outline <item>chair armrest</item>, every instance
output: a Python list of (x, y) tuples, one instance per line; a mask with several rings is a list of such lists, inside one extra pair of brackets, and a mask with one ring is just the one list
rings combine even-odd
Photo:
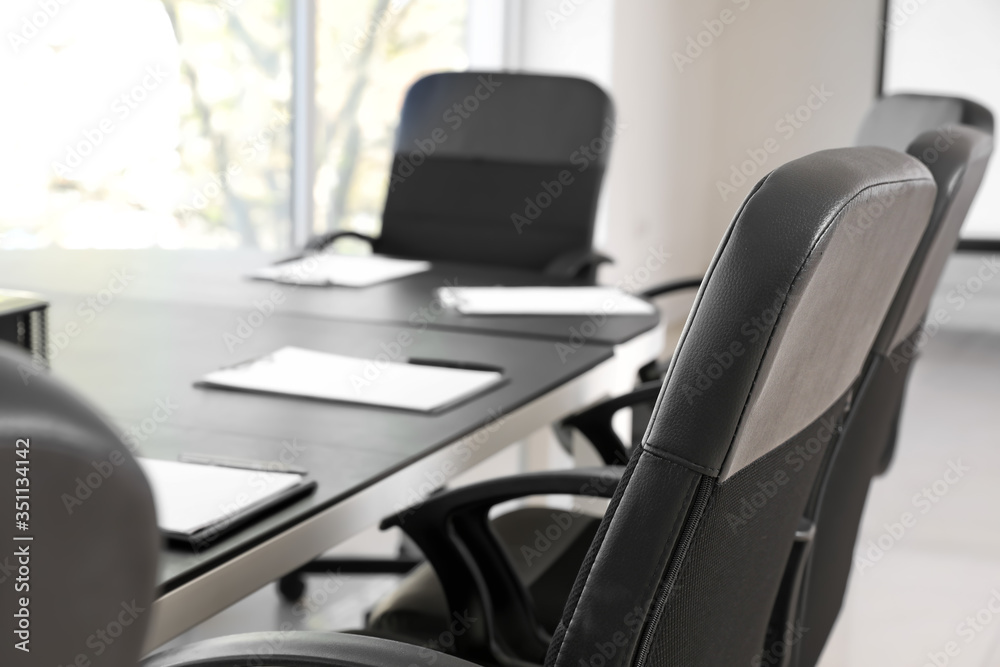
[(225, 667), (260, 664), (277, 667), (409, 667), (430, 662), (440, 667), (476, 667), (473, 663), (423, 647), (379, 638), (329, 632), (295, 631), (278, 631), (235, 635), (207, 640), (163, 651), (146, 658), (139, 667)]
[(649, 288), (637, 294), (638, 296), (649, 299), (669, 293), (686, 289), (695, 289), (699, 288), (702, 282), (702, 277), (695, 278), (686, 278), (662, 283)]
[(489, 527), (488, 513), (491, 507), (505, 501), (534, 495), (553, 494), (611, 497), (624, 470), (619, 467), (575, 469), (530, 473), (484, 481), (434, 495), (422, 503), (383, 520), (381, 528), (399, 526), (415, 541), (434, 569), (442, 585), (451, 613), (470, 614), (483, 620), (455, 639), (458, 654), (508, 664), (524, 661), (541, 665), (551, 638), (535, 618), (530, 596), (515, 573)]
[(571, 427), (580, 431), (593, 445), (607, 465), (624, 465), (629, 459), (629, 450), (615, 432), (612, 426), (612, 417), (621, 409), (655, 401), (660, 393), (662, 381), (655, 380), (645, 383), (628, 393), (604, 401), (562, 421), (560, 427)]
[(313, 236), (306, 242), (301, 252), (277, 261), (276, 264), (280, 264), (295, 261), (304, 258), (305, 256), (321, 252), (327, 247), (340, 238), (356, 238), (368, 242), (374, 249), (378, 240), (360, 233), (352, 231), (343, 230), (341, 231), (335, 231)]
[(334, 231), (314, 236), (307, 241), (304, 247), (305, 252), (318, 252), (323, 250), (337, 240), (341, 238), (356, 238), (367, 242), (371, 244), (375, 244), (375, 239), (367, 235), (358, 232), (343, 230), (338, 231)]
[(612, 263), (612, 258), (590, 249), (584, 249), (565, 252), (556, 257), (546, 266), (544, 273), (548, 275), (569, 280), (585, 280), (591, 284), (596, 277), (596, 268), (603, 263)]

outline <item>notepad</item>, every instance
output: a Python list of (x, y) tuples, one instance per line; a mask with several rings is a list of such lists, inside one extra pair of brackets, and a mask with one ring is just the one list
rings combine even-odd
[(655, 307), (650, 303), (612, 287), (445, 287), (438, 290), (439, 297), (443, 303), (466, 315), (586, 315), (598, 313), (609, 315), (647, 315), (655, 313)]
[(202, 378), (203, 385), (250, 391), (280, 394), (428, 412), (444, 409), (481, 392), (503, 380), (502, 371), (449, 367), (448, 363), (392, 361), (360, 358), (285, 346), (266, 356), (232, 367), (209, 373)]
[(405, 260), (374, 255), (364, 256), (325, 254), (313, 254), (302, 258), (265, 267), (252, 272), (249, 277), (289, 284), (320, 286), (334, 285), (356, 287), (364, 287), (427, 271), (432, 267), (427, 261)]
[(159, 528), (168, 537), (192, 542), (207, 541), (248, 522), (269, 508), (309, 491), (316, 486), (314, 482), (306, 482), (301, 474), (282, 472), (275, 472), (186, 463), (174, 461), (139, 458), (138, 461), (150, 484), (154, 498)]

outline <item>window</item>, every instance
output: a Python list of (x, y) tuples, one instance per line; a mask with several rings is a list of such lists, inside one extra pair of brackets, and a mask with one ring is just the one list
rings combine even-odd
[[(885, 93), (906, 92), (924, 92), (956, 95), (975, 100), (990, 108), (1000, 124), (1000, 44), (996, 37), (1000, 29), (1000, 4), (993, 0), (889, 0), (886, 21), (886, 62), (884, 88)], [(963, 238), (993, 239), (1000, 240), (1000, 170), (994, 155), (982, 186), (963, 229)]]
[(377, 235), (391, 167), (394, 131), (405, 91), (418, 77), (435, 71), (467, 69), (468, 62), (465, 46), (466, 3), (449, 0), (368, 0), (355, 2), (319, 2), (316, 6), (316, 95), (314, 211), (313, 232), (339, 228)]
[[(465, 68), (465, 3), (443, 0), (107, 0), (65, 4), (18, 0), (6, 3), (2, 20), (8, 50), (0, 60), (0, 74), (8, 89), (27, 91), (18, 104), (3, 105), (0, 120), (7, 129), (0, 166), (0, 247), (120, 248), (125, 247), (288, 248), (292, 232), (292, 183), (295, 131), (313, 131), (314, 170), (310, 187), (315, 199), (313, 229), (348, 228), (377, 233), (391, 159), (392, 138), (403, 93), (416, 78), (430, 71)], [(295, 27), (292, 10), (311, 1), (315, 17), (314, 127), (297, 126), (293, 111)]]

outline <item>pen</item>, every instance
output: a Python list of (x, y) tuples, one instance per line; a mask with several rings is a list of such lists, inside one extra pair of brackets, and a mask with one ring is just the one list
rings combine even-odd
[(279, 472), (305, 475), (308, 471), (301, 467), (289, 465), (274, 461), (263, 461), (231, 457), (186, 453), (182, 453), (177, 459), (182, 462), (197, 464), (210, 465), (268, 472)]

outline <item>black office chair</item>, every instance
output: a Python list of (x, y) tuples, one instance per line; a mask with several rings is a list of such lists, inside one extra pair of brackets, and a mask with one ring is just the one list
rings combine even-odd
[[(489, 481), (437, 496), (407, 516), (408, 531), (422, 522), (439, 530), (419, 534), (430, 557), (450, 561), (449, 580), (472, 575), (472, 586), (449, 590), (449, 602), (478, 620), (450, 635), (458, 651), (520, 665), (517, 655), (555, 667), (584, 664), (745, 665), (762, 652), (769, 615), (801, 518), (829, 444), (837, 438), (828, 425), (848, 418), (865, 359), (924, 229), (912, 220), (929, 216), (936, 188), (926, 169), (914, 160), (884, 148), (826, 151), (781, 166), (757, 186), (725, 236), (687, 323), (648, 432), (624, 469), (558, 471)], [(116, 618), (122, 600), (134, 599), (148, 611), (156, 546), (149, 489), (121, 439), (53, 379), (37, 378), (26, 392), (17, 370), (25, 356), (3, 349), (0, 358), (0, 414), (0, 447), (12, 461), (18, 437), (31, 440), (33, 482), (43, 493), (31, 511), (50, 554), (73, 552), (77, 568), (47, 569), (38, 628), (58, 630), (38, 665), (67, 660), (104, 615)], [(613, 498), (554, 633), (539, 631), (503, 560), (491, 556), (487, 508), (509, 498), (542, 493), (612, 494)], [(229, 667), (235, 664), (362, 666), (434, 663), (449, 667), (473, 664), (429, 649), (378, 638), (314, 632), (241, 634), (168, 650), (144, 660), (144, 667)], [(104, 459), (116, 466), (77, 514), (64, 518), (63, 489)], [(125, 667), (137, 660), (144, 628), (141, 621), (118, 636), (102, 667)], [(692, 384), (720, 350), (733, 350), (734, 340), (744, 342), (729, 368), (692, 400)], [(771, 483), (776, 491), (734, 530), (730, 516), (742, 510), (743, 501)], [(774, 307), (776, 316), (757, 338), (744, 340), (741, 324)], [(0, 602), (14, 609), (14, 589), (2, 587)], [(792, 464), (797, 447), (805, 447), (816, 455)], [(56, 611), (56, 601), (87, 613)], [(58, 563), (57, 556), (41, 556), (38, 563)], [(861, 242), (851, 237), (864, 228)]]
[(993, 134), (994, 125), (993, 116), (989, 109), (973, 101), (962, 98), (936, 95), (903, 93), (880, 97), (867, 113), (856, 138), (855, 145), (863, 146), (868, 145), (889, 147), (904, 152), (920, 133), (947, 125), (963, 125), (975, 128), (989, 135)]
[(983, 179), (992, 150), (992, 136), (972, 127), (949, 125), (921, 134), (906, 150), (923, 161), (935, 177), (938, 192), (929, 225), (880, 332), (862, 384), (857, 393), (855, 407), (833, 452), (827, 472), (810, 502), (807, 515), (817, 527), (812, 552), (804, 567), (789, 572), (789, 590), (799, 589), (798, 601), (793, 600), (789, 620), (809, 629), (796, 644), (791, 666), (810, 667), (816, 664), (840, 610), (852, 565), (856, 538), (871, 479), (883, 472), (896, 440), (899, 419), (912, 364), (926, 340), (924, 336), (933, 334), (940, 321), (925, 329), (930, 303), (947, 261), (957, 243), (961, 227)]
[[(470, 549), (467, 544), (457, 547), (441, 543), (440, 535), (453, 530), (433, 508), (447, 505), (447, 500), (432, 500), (427, 503), (432, 509), (419, 511), (431, 518), (418, 520), (410, 515), (401, 526), (422, 548), (433, 566), (423, 565), (406, 578), (400, 588), (373, 609), (368, 630), (419, 642), (421, 637), (433, 636), (447, 620), (449, 611), (461, 608), (462, 601), (454, 599), (477, 582), (488, 587), (491, 604), (504, 609), (511, 607), (513, 594), (494, 590), (491, 582), (502, 581), (507, 589), (522, 591), (518, 611), (531, 618), (539, 635), (556, 631), (562, 604), (569, 594), (573, 582), (566, 573), (575, 571), (599, 529), (600, 519), (578, 514), (569, 522), (556, 522), (557, 510), (536, 507), (515, 510), (490, 522), (490, 540), (479, 536), (479, 560), (486, 558), (486, 543), (493, 545), (491, 553), (503, 553), (502, 559), (512, 571), (507, 580), (493, 573), (474, 576), (464, 574), (460, 561), (449, 549)], [(610, 465), (628, 460), (629, 451), (616, 437), (610, 427), (610, 415), (637, 397), (630, 395), (604, 404), (569, 421), (584, 432)], [(695, 403), (702, 400), (720, 380), (713, 380), (711, 364), (720, 364), (706, 353), (702, 369), (692, 368), (686, 401), (674, 401), (671, 408), (685, 412), (688, 397)], [(639, 390), (639, 399), (646, 400), (658, 393), (661, 419), (670, 420), (670, 413), (664, 414), (664, 397), (657, 383)], [(731, 367), (739, 364), (726, 343), (712, 350)], [(926, 215), (918, 211), (910, 219), (910, 223), (921, 234), (927, 222)], [(539, 549), (539, 535), (545, 536), (550, 529), (559, 533), (559, 540)], [(740, 326), (753, 320), (749, 315), (732, 324), (738, 332), (729, 343), (744, 341), (745, 332), (739, 333)], [(778, 306), (773, 303), (762, 305), (754, 315), (760, 322), (763, 312)], [(759, 194), (753, 194), (739, 217), (747, 215)], [(850, 155), (850, 151), (834, 151), (818, 155)], [(898, 214), (894, 204), (885, 211), (880, 215)], [(762, 248), (760, 261), (774, 252)], [(837, 356), (835, 350), (825, 350), (817, 354)], [(806, 542), (812, 531), (804, 530), (801, 537)], [(703, 295), (696, 304), (694, 319), (703, 299)], [(461, 488), (441, 498), (463, 493)], [(883, 206), (878, 202), (870, 203), (874, 210)], [(801, 218), (804, 224), (812, 221), (807, 215)], [(864, 353), (869, 353), (874, 332)], [(647, 435), (657, 427), (654, 420)], [(730, 371), (725, 369), (723, 380)]]
[[(958, 97), (922, 94), (902, 93), (879, 97), (869, 110), (863, 120), (854, 145), (859, 146), (881, 146), (904, 152), (921, 133), (947, 125), (964, 125), (972, 127), (992, 136), (994, 127), (993, 115), (990, 110), (976, 102)], [(701, 280), (698, 276), (674, 280), (650, 287), (640, 295), (650, 299), (699, 287)], [(669, 362), (656, 361), (640, 370), (640, 382), (661, 382)], [(641, 434), (641, 430), (648, 419), (648, 409), (638, 405), (639, 415), (636, 435)]]
[(612, 101), (602, 89), (588, 81), (572, 77), (486, 72), (435, 73), (418, 80), (406, 94), (394, 149), (394, 157), (380, 236), (374, 239), (352, 232), (335, 231), (315, 238), (306, 245), (309, 251), (320, 250), (339, 238), (352, 236), (369, 240), (375, 253), (407, 258), (499, 265), (535, 271), (559, 278), (593, 283), (598, 265), (609, 259), (591, 250), (600, 188), (616, 130)]
[[(923, 132), (949, 125), (963, 125), (976, 128), (992, 137), (994, 125), (993, 116), (989, 109), (976, 102), (958, 97), (922, 94), (902, 93), (879, 97), (866, 114), (855, 141), (856, 146), (882, 146), (905, 152), (910, 144)], [(651, 287), (640, 295), (650, 299), (698, 287), (702, 279), (692, 277), (675, 280)], [(639, 383), (661, 383), (670, 361), (657, 360), (640, 369)], [(652, 407), (648, 402), (629, 404), (633, 411), (633, 438), (637, 439), (641, 434)], [(885, 472), (891, 461), (895, 446), (895, 436), (886, 447), (880, 473)], [(637, 389), (653, 389), (654, 384), (645, 384)]]
[[(138, 466), (114, 430), (69, 391), (45, 374), (31, 374), (29, 383), (22, 380), (25, 368), (34, 370), (31, 357), (7, 343), (0, 343), (0, 457), (6, 502), (2, 584), (0, 591), (5, 639), (0, 646), (0, 664), (26, 667), (73, 664), (80, 653), (100, 667), (132, 666), (136, 662), (150, 618), (160, 537), (156, 528), (152, 495)], [(25, 514), (15, 517), (14, 494), (26, 504), (16, 509)], [(26, 653), (14, 646), (27, 638)], [(22, 607), (28, 615), (18, 616)]]
[[(595, 219), (601, 184), (616, 131), (613, 102), (601, 88), (586, 80), (570, 77), (513, 73), (461, 72), (432, 74), (417, 81), (406, 94), (394, 148), (394, 158), (380, 236), (374, 239), (354, 232), (335, 231), (310, 240), (306, 251), (316, 253), (340, 238), (355, 237), (368, 241), (375, 253), (412, 259), (443, 260), (499, 265), (539, 272), (540, 280), (593, 284), (600, 264), (610, 260), (592, 249)], [(335, 571), (357, 574), (406, 573), (420, 560), (404, 553), (397, 559), (319, 559), (278, 581), (279, 592), (287, 600), (297, 600), (305, 592), (304, 574)]]

